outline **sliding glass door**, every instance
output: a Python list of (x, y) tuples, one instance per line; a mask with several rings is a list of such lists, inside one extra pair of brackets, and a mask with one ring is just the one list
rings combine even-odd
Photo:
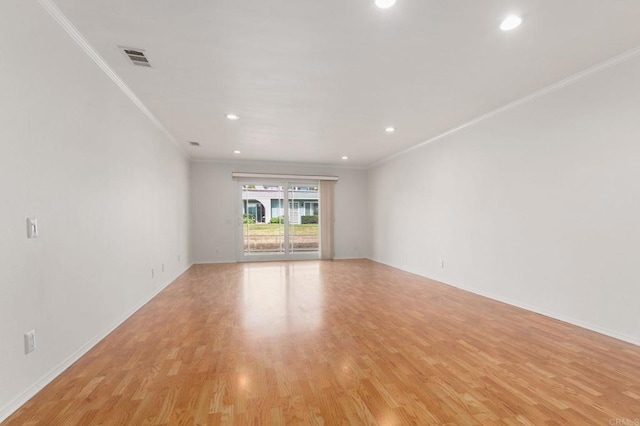
[(303, 182), (241, 182), (242, 227), (240, 260), (273, 260), (296, 259), (315, 259), (319, 257), (320, 238), (319, 227), (319, 201), (318, 182)]
[(318, 189), (317, 184), (314, 186), (307, 186), (293, 185), (289, 184), (288, 188), (289, 222), (289, 248), (291, 253), (318, 253), (319, 249), (319, 208)]
[(280, 184), (263, 185), (257, 184), (243, 184), (242, 189), (242, 229), (243, 251), (244, 256), (257, 255), (283, 255), (286, 251), (285, 237), (286, 232), (283, 213), (284, 201), (284, 187)]

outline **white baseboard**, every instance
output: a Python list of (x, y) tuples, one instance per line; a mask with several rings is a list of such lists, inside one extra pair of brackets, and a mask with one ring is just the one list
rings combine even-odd
[(467, 288), (443, 282), (414, 271), (402, 268), (398, 266), (372, 258), (373, 261), (423, 277), (462, 290), (516, 307), (577, 326), (597, 333), (639, 346), (640, 346), (640, 338), (631, 336), (590, 323), (572, 318), (568, 316), (542, 308), (506, 298), (475, 288)]
[(145, 305), (192, 266), (190, 263), (183, 271), (152, 294), (139, 303), (126, 314), (77, 350), (66, 359), (52, 369), (39, 379), (21, 394), (0, 409), (0, 422), (5, 420), (47, 385), (74, 363), (136, 312)]
[[(6, 419), (43, 388), (52, 381), (109, 334), (174, 281), (193, 265), (189, 265), (172, 280), (163, 286), (131, 310), (124, 316), (84, 345), (57, 366), (52, 369), (20, 395), (0, 409), (0, 423)], [(523, 309), (558, 320), (632, 344), (640, 346), (640, 339), (635, 337), (626, 335), (606, 328), (579, 320), (541, 308), (515, 301), (473, 288), (464, 288), (449, 284), (443, 283), (447, 285)], [(369, 259), (374, 261), (430, 279), (432, 278), (374, 259)], [(339, 260), (345, 260), (348, 258), (340, 258)]]
[(639, 346), (640, 346), (640, 338), (638, 338), (621, 333), (593, 324), (572, 318), (568, 316), (534, 306), (501, 297), (473, 288), (465, 288), (454, 286), (454, 287), (494, 300), (529, 311), (554, 319), (564, 322), (604, 335)]
[[(231, 260), (220, 260), (200, 261), (196, 261), (192, 264), (196, 265), (219, 264), (241, 263), (244, 261), (239, 261), (235, 259)], [(366, 259), (370, 259), (365, 256), (357, 256), (355, 257), (335, 257), (334, 260), (349, 260)], [(305, 260), (322, 260), (320, 259), (291, 259), (292, 261)], [(248, 263), (253, 262), (253, 260), (246, 262)], [(273, 261), (271, 260), (265, 260), (268, 261)], [(259, 261), (261, 260), (256, 260)], [(381, 263), (383, 262), (378, 262)]]
[(341, 256), (337, 257), (339, 256), (335, 257), (334, 256), (334, 260), (356, 260), (365, 259), (369, 259), (368, 257), (364, 256), (348, 257), (350, 256), (343, 257)]

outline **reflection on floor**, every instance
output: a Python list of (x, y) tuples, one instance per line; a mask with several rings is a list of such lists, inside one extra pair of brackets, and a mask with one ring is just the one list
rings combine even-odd
[(8, 425), (177, 424), (378, 424), (382, 425), (425, 424), (532, 424), (536, 425), (633, 424), (640, 416), (640, 348), (604, 336), (406, 273), (368, 260), (195, 265), (7, 420)]
[(241, 307), (244, 331), (248, 334), (254, 333), (258, 335), (274, 335), (298, 332), (310, 332), (322, 326), (323, 304), (322, 281), (319, 262), (292, 262), (290, 263), (259, 263), (249, 264), (243, 269), (242, 290), (242, 303)]

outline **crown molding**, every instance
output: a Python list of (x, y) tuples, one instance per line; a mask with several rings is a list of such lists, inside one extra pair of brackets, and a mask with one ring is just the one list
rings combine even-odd
[(265, 160), (233, 159), (222, 159), (208, 158), (192, 157), (189, 162), (196, 163), (202, 163), (225, 164), (236, 165), (240, 166), (244, 165), (253, 166), (272, 166), (295, 167), (327, 169), (361, 170), (366, 170), (370, 167), (364, 166), (351, 166), (342, 164), (320, 163), (294, 162), (271, 161)]
[(509, 110), (561, 89), (587, 77), (598, 73), (636, 57), (640, 54), (640, 46), (636, 47), (570, 76), (500, 107), (431, 138), (425, 141), (412, 146), (375, 162), (366, 168), (370, 169), (411, 152), (471, 126)]
[(159, 130), (175, 145), (183, 156), (188, 159), (189, 156), (186, 150), (179, 142), (158, 119), (144, 104), (138, 97), (124, 82), (119, 76), (105, 61), (63, 13), (52, 0), (38, 0), (38, 2), (47, 12), (64, 30), (76, 43), (98, 66), (134, 104), (153, 124)]

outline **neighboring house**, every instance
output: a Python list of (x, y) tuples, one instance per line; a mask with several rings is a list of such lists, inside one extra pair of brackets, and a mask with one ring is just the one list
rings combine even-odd
[[(271, 219), (284, 216), (284, 203), (282, 190), (278, 187), (273, 187), (254, 185), (248, 185), (243, 188), (243, 214), (249, 214), (255, 217), (257, 223), (270, 223)], [(301, 217), (318, 215), (319, 209), (318, 187), (295, 187), (289, 190), (289, 224), (300, 224), (302, 221)]]

